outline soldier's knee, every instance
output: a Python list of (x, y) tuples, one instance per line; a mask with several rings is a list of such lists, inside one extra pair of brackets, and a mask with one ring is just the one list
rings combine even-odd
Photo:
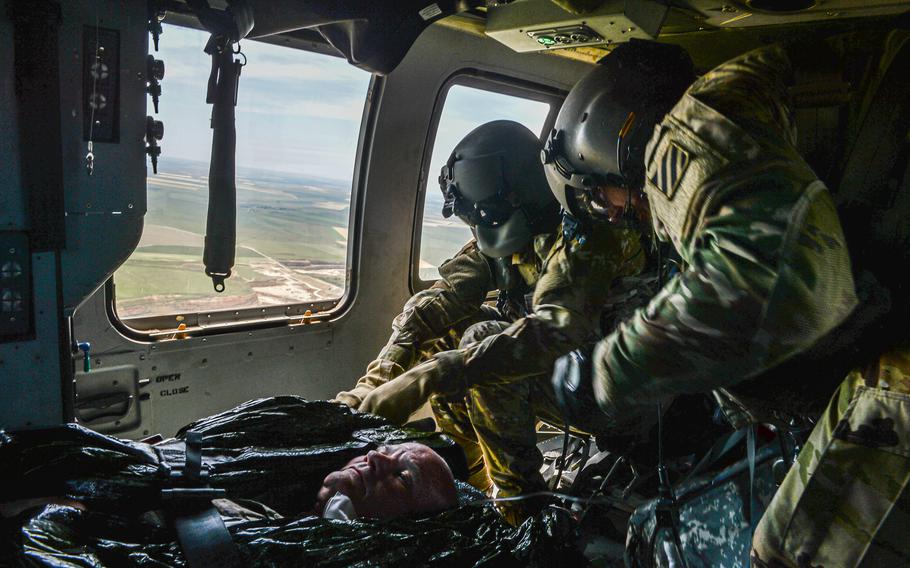
[(467, 328), (463, 334), (459, 343), (459, 349), (467, 348), (475, 344), (492, 335), (495, 335), (503, 331), (510, 324), (500, 321), (493, 320), (491, 321), (484, 321), (474, 324)]

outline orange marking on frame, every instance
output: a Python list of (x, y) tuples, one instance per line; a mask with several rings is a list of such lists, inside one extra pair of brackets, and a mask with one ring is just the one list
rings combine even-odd
[(620, 131), (619, 136), (620, 138), (624, 138), (634, 123), (635, 119), (635, 115), (634, 111), (630, 111), (630, 112), (625, 122)]

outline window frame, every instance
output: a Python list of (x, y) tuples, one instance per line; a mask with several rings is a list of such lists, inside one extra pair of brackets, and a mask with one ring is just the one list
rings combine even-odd
[[(357, 291), (360, 245), (357, 238), (347, 238), (344, 293), (339, 299), (205, 312), (180, 312), (164, 315), (121, 319), (116, 308), (116, 291), (113, 272), (104, 284), (105, 306), (107, 317), (112, 326), (125, 336), (136, 341), (151, 342), (173, 339), (177, 336), (178, 316), (188, 329), (178, 331), (196, 337), (278, 327), (287, 327), (336, 320), (349, 309)], [(385, 81), (383, 77), (373, 74), (365, 93), (352, 177), (348, 227), (348, 235), (359, 235), (362, 223), (363, 191), (368, 163), (369, 145), (372, 140)], [(345, 60), (332, 46), (307, 37), (298, 37), (289, 33), (251, 40), (333, 57)], [(172, 25), (205, 31), (194, 17), (178, 15)]]
[(449, 92), (453, 86), (463, 86), (495, 93), (546, 103), (550, 105), (550, 110), (545, 120), (540, 136), (541, 148), (548, 133), (552, 128), (562, 104), (568, 92), (565, 90), (502, 74), (475, 68), (463, 68), (450, 75), (441, 85), (435, 100), (426, 138), (418, 183), (414, 221), (412, 225), (412, 237), (409, 282), (411, 295), (431, 287), (439, 279), (425, 280), (420, 278), (419, 265), (426, 193), (432, 177), (429, 170), (440, 121)]

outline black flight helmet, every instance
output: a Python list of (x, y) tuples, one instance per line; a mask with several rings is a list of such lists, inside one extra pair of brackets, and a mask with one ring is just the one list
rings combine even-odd
[(509, 256), (522, 250), (530, 244), (534, 235), (553, 231), (559, 221), (559, 205), (553, 198), (539, 157), (541, 145), (537, 136), (524, 126), (514, 121), (498, 120), (481, 125), (469, 133), (454, 149), (439, 176), (439, 183), (445, 200), (442, 213), (446, 219), (454, 214), (470, 226), (481, 252), (492, 258)]
[(644, 152), (655, 126), (680, 98), (695, 79), (692, 62), (685, 50), (674, 45), (634, 39), (618, 46), (572, 88), (562, 106), (541, 156), (552, 192), (565, 211), (577, 219), (593, 220), (604, 214), (603, 209), (591, 206), (592, 190), (599, 186), (610, 185), (628, 188), (630, 199), (633, 192), (642, 192), (644, 183)]

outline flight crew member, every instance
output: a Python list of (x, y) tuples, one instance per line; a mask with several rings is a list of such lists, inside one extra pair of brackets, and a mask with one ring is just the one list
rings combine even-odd
[[(670, 47), (638, 42), (618, 47), (599, 67), (575, 86), (567, 99), (548, 144), (547, 173), (557, 198), (581, 211), (610, 209), (629, 201), (641, 210), (649, 208), (657, 237), (672, 242), (685, 266), (648, 304), (598, 344), (593, 356), (593, 385), (598, 405), (608, 418), (619, 420), (631, 413), (649, 411), (653, 404), (677, 393), (712, 391), (734, 426), (758, 420), (778, 402), (770, 391), (765, 402), (737, 398), (735, 385), (755, 377), (811, 347), (850, 315), (858, 303), (844, 234), (829, 192), (794, 148), (796, 132), (788, 92), (795, 70), (793, 53), (783, 46), (770, 46), (746, 54), (720, 66), (697, 80), (678, 101), (668, 101), (650, 82), (656, 70), (653, 60), (673, 58)], [(847, 441), (873, 437), (899, 454), (907, 436), (906, 406), (906, 396), (880, 392), (854, 398), (864, 375), (855, 372), (834, 398), (839, 413), (828, 410), (787, 479), (792, 492), (773, 503), (755, 535), (756, 564), (774, 566), (844, 566), (841, 548), (864, 541), (865, 515), (882, 513), (908, 479), (907, 457), (892, 459), (885, 468), (901, 475), (875, 477), (863, 453), (842, 452), (839, 465), (813, 469), (825, 449), (816, 445), (847, 410), (855, 405), (854, 420), (838, 425)], [(891, 353), (879, 371), (865, 373), (866, 378), (898, 384), (905, 373), (892, 373), (900, 354)], [(891, 419), (884, 408), (899, 396), (905, 408)], [(797, 486), (809, 483), (826, 489), (800, 497)], [(837, 503), (847, 495), (847, 515)], [(889, 493), (875, 494), (882, 485), (890, 485)], [(867, 444), (863, 451), (875, 453), (875, 444)]]
[[(445, 200), (443, 216), (456, 215), (472, 228), (475, 238), (439, 267), (440, 279), (429, 288), (414, 295), (393, 322), (393, 331), (386, 345), (352, 390), (338, 393), (335, 399), (357, 409), (370, 392), (439, 352), (456, 348), (467, 327), (489, 320), (513, 321), (527, 312), (526, 299), (538, 279), (541, 262), (534, 250), (534, 240), (551, 238), (559, 223), (559, 205), (553, 198), (539, 164), (539, 138), (518, 122), (499, 120), (482, 125), (469, 133), (456, 147), (440, 178), (440, 184)], [(451, 174), (456, 155), (461, 163), (458, 183), (452, 185)], [(498, 291), (497, 309), (485, 304), (488, 292)], [(509, 201), (500, 202), (499, 197), (508, 197)]]
[[(562, 426), (565, 422), (556, 404), (550, 378), (553, 363), (560, 355), (602, 337), (601, 312), (610, 299), (610, 282), (619, 277), (631, 277), (640, 274), (647, 260), (637, 232), (606, 224), (581, 236), (523, 233), (528, 243), (533, 236), (534, 248), (543, 270), (533, 290), (530, 313), (512, 322), (487, 321), (468, 328), (457, 349), (443, 351), (368, 394), (359, 408), (401, 423), (430, 396), (435, 418), (441, 429), (461, 444), (475, 473), (470, 480), (479, 489), (491, 490), (494, 483), (498, 496), (509, 497), (546, 488), (539, 470), (543, 459), (536, 446), (535, 428), (538, 417)], [(445, 191), (454, 193), (453, 210), (472, 226), (479, 243), (485, 235), (505, 240), (528, 214), (522, 208), (509, 204), (507, 185), (490, 159), (516, 144), (512, 139), (501, 139), (490, 145), (459, 146), (451, 156), (441, 179)], [(540, 146), (538, 142), (535, 162), (526, 166), (523, 174), (549, 190), (539, 157)], [(520, 522), (535, 504), (501, 507), (507, 521)]]
[[(663, 71), (660, 62), (676, 68), (673, 58), (689, 59), (676, 47), (636, 41), (619, 47), (573, 88), (562, 109), (547, 147), (547, 174), (557, 199), (582, 215), (630, 203), (632, 207), (649, 208), (657, 237), (671, 242), (684, 262), (684, 268), (646, 306), (599, 343), (593, 355), (593, 385), (601, 411), (616, 419), (678, 393), (713, 391), (734, 425), (743, 423), (750, 410), (725, 388), (747, 380), (803, 351), (843, 321), (857, 304), (849, 257), (838, 216), (826, 188), (794, 148), (796, 132), (786, 90), (792, 70), (787, 51), (778, 45), (754, 51), (722, 65), (697, 80), (676, 103), (652, 79)], [(576, 157), (584, 150), (584, 162)]]

